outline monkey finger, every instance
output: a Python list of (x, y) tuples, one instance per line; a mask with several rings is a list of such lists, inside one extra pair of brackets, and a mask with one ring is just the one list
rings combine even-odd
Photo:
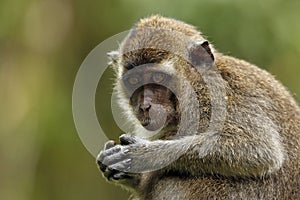
[(127, 145), (135, 143), (138, 141), (137, 137), (127, 134), (124, 134), (119, 137), (121, 145)]
[(124, 160), (120, 162), (114, 164), (108, 167), (107, 169), (112, 171), (115, 170), (123, 172), (127, 172), (130, 168), (131, 164), (131, 159), (127, 159), (125, 160)]
[(107, 168), (103, 173), (104, 176), (109, 180), (111, 180), (114, 174), (118, 173), (118, 171), (117, 170), (109, 169)]
[(109, 141), (105, 143), (104, 149), (106, 150), (111, 148), (115, 146), (116, 143), (114, 142), (116, 141), (110, 140)]
[(121, 146), (117, 145), (119, 146), (115, 146), (110, 148), (106, 150), (100, 151), (100, 152), (97, 157), (97, 161), (103, 162), (103, 159), (106, 157), (116, 153), (120, 151), (121, 150)]
[(107, 166), (102, 163), (104, 162), (100, 161), (101, 154), (102, 156), (102, 152), (101, 150), (96, 159), (96, 161), (98, 165), (100, 170), (103, 172), (106, 170)]
[(114, 180), (126, 179), (130, 178), (130, 174), (129, 176), (128, 173), (120, 172), (117, 173), (112, 176), (113, 181)]
[(123, 160), (125, 160), (129, 158), (128, 152), (130, 151), (128, 149), (124, 149), (126, 150), (123, 150), (117, 153), (105, 157), (102, 162), (104, 165), (109, 166), (119, 162)]
[(105, 172), (107, 167), (107, 166), (102, 163), (103, 162), (97, 161), (97, 163), (99, 167), (99, 169), (103, 172)]

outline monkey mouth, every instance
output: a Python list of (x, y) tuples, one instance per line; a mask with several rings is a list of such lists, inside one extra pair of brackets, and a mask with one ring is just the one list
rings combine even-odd
[(150, 131), (155, 131), (161, 128), (165, 125), (165, 121), (161, 119), (151, 119), (150, 117), (147, 117), (142, 119), (141, 118), (140, 122), (143, 127)]
[(137, 111), (136, 115), (142, 126), (146, 129), (150, 131), (155, 131), (164, 127), (166, 124), (168, 120), (168, 114), (165, 108), (164, 108), (160, 105), (153, 104), (150, 110), (143, 112)]
[(144, 126), (144, 127), (149, 125), (151, 122), (151, 118), (148, 117), (140, 120), (142, 126)]

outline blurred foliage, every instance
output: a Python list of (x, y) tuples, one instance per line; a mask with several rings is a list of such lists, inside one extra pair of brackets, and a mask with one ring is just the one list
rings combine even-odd
[[(130, 28), (139, 18), (159, 14), (179, 19), (197, 26), (220, 51), (249, 61), (270, 71), (289, 88), (299, 101), (300, 81), (298, 77), (300, 70), (300, 32), (299, 17), (300, 0), (273, 0), (257, 1), (235, 0), (192, 0), (188, 1), (174, 0), (127, 0), (93, 1), (65, 0), (0, 0), (0, 7), (0, 191), (1, 199), (9, 200), (86, 199), (126, 199), (129, 194), (119, 188), (105, 182), (95, 164), (95, 160), (82, 145), (74, 126), (71, 107), (72, 88), (76, 73), (83, 60), (94, 47), (110, 36)], [(114, 132), (114, 138), (120, 133), (113, 121), (110, 109), (110, 98), (113, 74), (108, 70), (99, 85), (102, 93), (96, 100), (99, 119), (106, 131)]]

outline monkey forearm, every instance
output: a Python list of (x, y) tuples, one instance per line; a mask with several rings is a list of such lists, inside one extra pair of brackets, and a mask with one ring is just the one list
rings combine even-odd
[[(227, 135), (222, 133), (207, 132), (192, 136), (188, 136), (175, 140), (163, 140), (149, 141), (128, 135), (124, 135), (120, 137), (121, 141), (125, 141), (127, 145), (117, 145), (100, 153), (99, 158), (99, 162), (106, 166), (108, 166), (109, 170), (124, 172), (124, 177), (114, 176), (119, 174), (113, 174), (113, 179), (121, 179), (131, 174), (139, 174), (151, 171), (168, 170), (176, 171), (193, 175), (207, 174), (210, 173), (228, 176), (262, 176), (274, 172), (280, 168), (284, 159), (281, 146), (276, 134), (268, 133), (263, 133), (269, 136), (269, 140), (255, 138), (255, 144), (253, 138), (247, 136), (247, 134)], [(134, 181), (135, 185), (138, 182)]]
[[(255, 176), (253, 177), (261, 176), (272, 173), (280, 168), (284, 159), (283, 155), (282, 148), (277, 142), (272, 139), (263, 141), (254, 143), (251, 138), (239, 138), (240, 141), (232, 136), (221, 135), (209, 133), (204, 133), (194, 137), (184, 138), (176, 145), (185, 144), (188, 140), (189, 144), (189, 150), (169, 167), (174, 170), (184, 171), (193, 175), (198, 175), (204, 173), (212, 173), (227, 176)], [(179, 148), (177, 145), (174, 150)], [(186, 147), (182, 148), (186, 150)]]

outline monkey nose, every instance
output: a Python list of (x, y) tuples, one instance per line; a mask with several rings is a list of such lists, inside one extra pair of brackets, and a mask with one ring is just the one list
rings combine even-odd
[(146, 112), (147, 111), (148, 113), (151, 107), (151, 104), (143, 104), (139, 106), (139, 109), (142, 111)]

